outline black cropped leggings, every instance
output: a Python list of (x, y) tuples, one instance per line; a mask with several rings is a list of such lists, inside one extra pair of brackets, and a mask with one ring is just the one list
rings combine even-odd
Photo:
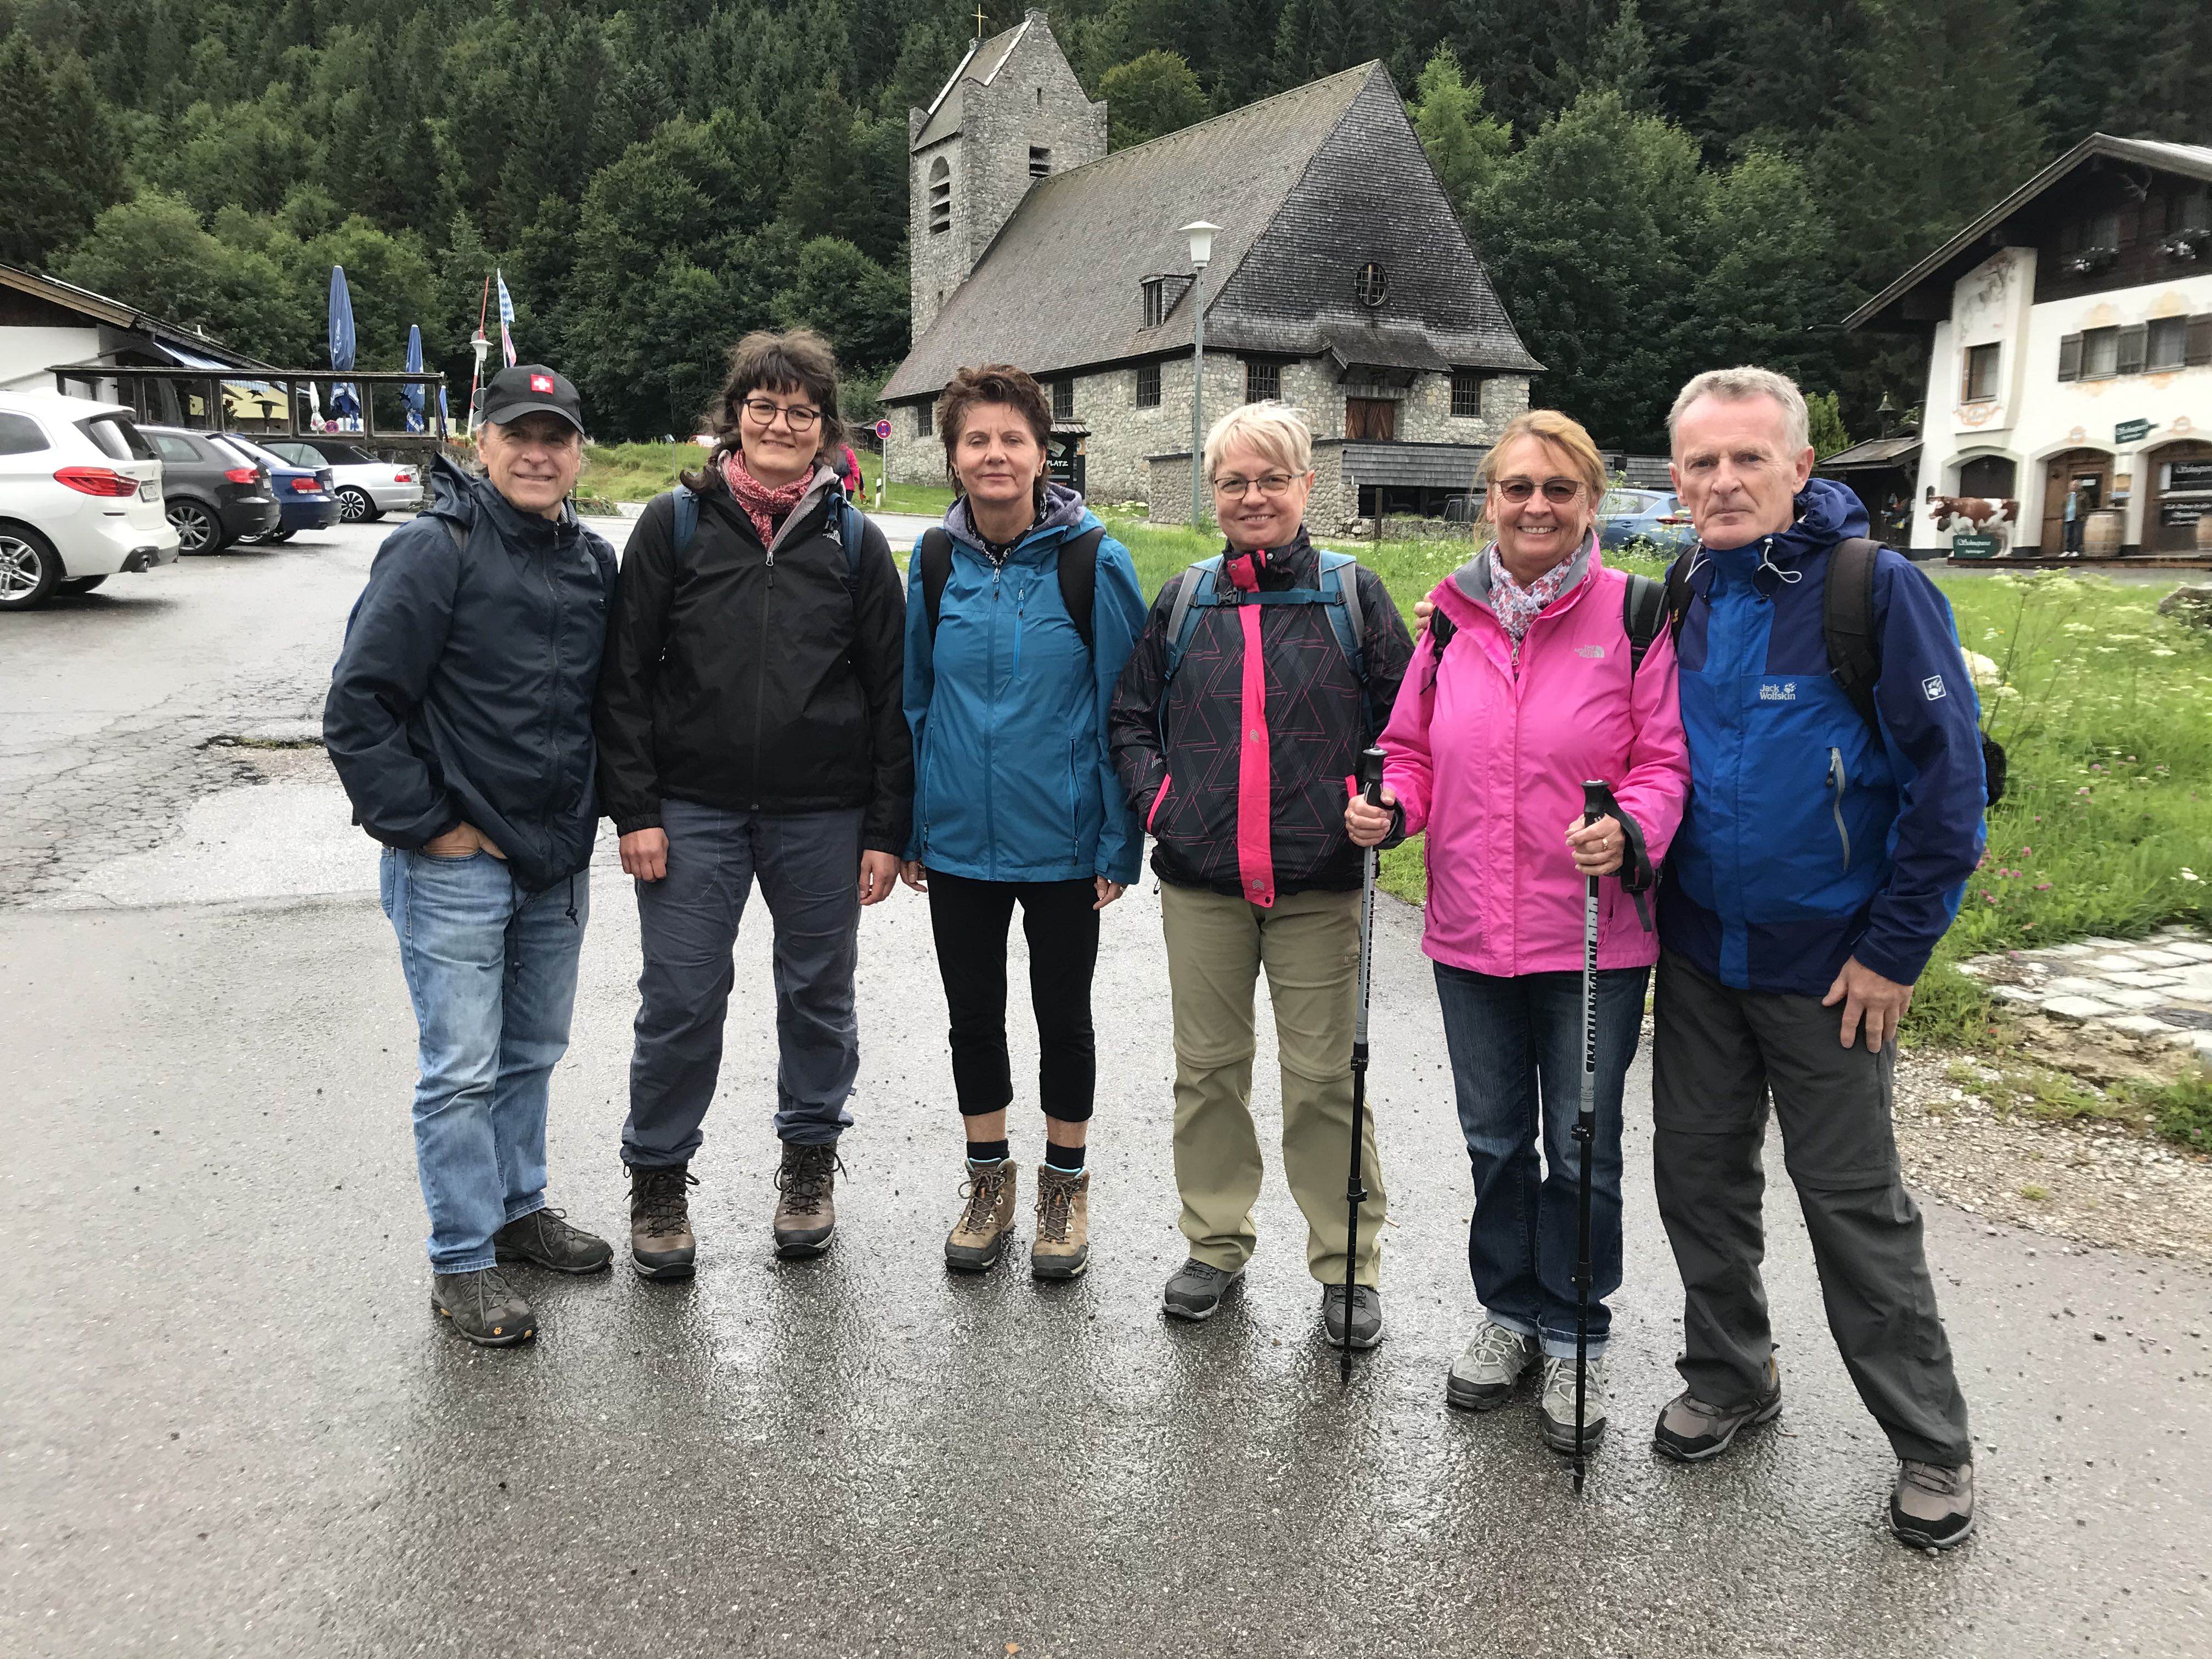
[(1008, 1107), (1013, 1097), (1006, 1033), (1008, 935), (1013, 908), (1018, 901), (1030, 953), (1031, 999), (1040, 1038), (1040, 1100), (1048, 1118), (1082, 1122), (1092, 1115), (1096, 1069), (1091, 991), (1100, 935), (1094, 883), (1088, 879), (1038, 883), (985, 882), (931, 870), (927, 879), (932, 928), (950, 1016), (949, 1036), (958, 1109), (963, 1116), (986, 1115)]

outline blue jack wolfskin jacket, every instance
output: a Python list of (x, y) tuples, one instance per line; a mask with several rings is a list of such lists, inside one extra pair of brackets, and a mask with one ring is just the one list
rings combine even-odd
[(1658, 916), (1662, 943), (1729, 986), (1757, 991), (1823, 996), (1849, 957), (1893, 981), (1914, 982), (1952, 920), (1983, 848), (1985, 787), (1976, 697), (1947, 601), (1923, 574), (1888, 548), (1877, 554), (1873, 618), (1883, 665), (1875, 699), (1882, 732), (1875, 736), (1831, 678), (1822, 629), (1823, 586), (1832, 548), (1867, 531), (1866, 513), (1844, 485), (1815, 477), (1796, 501), (1797, 519), (1787, 531), (1731, 550), (1698, 549), (1677, 658), (1692, 777), (1687, 809), (1669, 855)]
[(917, 547), (909, 568), (904, 697), (916, 763), (913, 829), (906, 856), (959, 877), (1009, 883), (1105, 878), (1126, 885), (1138, 878), (1143, 837), (1107, 753), (1107, 723), (1116, 682), (1146, 618), (1143, 594), (1127, 550), (1109, 535), (1097, 544), (1090, 651), (1064, 605), (1058, 574), (1058, 547), (1099, 525), (1074, 491), (1051, 484), (1046, 509), (1028, 535), (994, 567), (958, 501), (945, 520), (954, 555), (933, 640)]

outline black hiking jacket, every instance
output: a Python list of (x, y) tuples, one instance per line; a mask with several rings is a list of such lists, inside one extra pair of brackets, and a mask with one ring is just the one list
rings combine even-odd
[(499, 847), (517, 884), (540, 891), (588, 866), (598, 820), (591, 715), (617, 568), (611, 547), (565, 511), (558, 522), (515, 510), (487, 481), (471, 478), (441, 456), (432, 465), (433, 507), (385, 538), (349, 623), (323, 713), (325, 744), (362, 828), (383, 844), (412, 851), (466, 820)]
[(913, 788), (912, 742), (902, 705), (906, 596), (882, 532), (865, 519), (857, 585), (848, 585), (848, 558), (836, 532), (838, 495), (835, 473), (818, 466), (813, 484), (766, 546), (718, 477), (700, 497), (697, 528), (681, 555), (675, 550), (673, 493), (650, 502), (629, 542), (596, 707), (601, 793), (619, 833), (659, 826), (665, 797), (726, 811), (782, 814), (863, 807), (863, 847), (902, 855), (908, 835)]

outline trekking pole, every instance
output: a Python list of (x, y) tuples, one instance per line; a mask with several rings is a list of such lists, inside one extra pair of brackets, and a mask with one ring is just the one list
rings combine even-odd
[[(1574, 1489), (1579, 1495), (1583, 1486), (1589, 1294), (1594, 1276), (1591, 1255), (1593, 1155), (1595, 1109), (1597, 975), (1600, 878), (1593, 875), (1586, 879), (1583, 979), (1583, 1068), (1578, 1112), (1571, 1134), (1579, 1146), (1577, 1258), (1573, 1283), (1577, 1290), (1576, 1373), (1576, 1410), (1573, 1469)], [(1605, 781), (1585, 780), (1585, 827), (1603, 817), (1610, 793)]]
[[(1352, 1105), (1349, 1171), (1346, 1193), (1348, 1220), (1340, 1380), (1348, 1388), (1352, 1363), (1352, 1332), (1359, 1211), (1368, 1194), (1364, 1184), (1363, 1154), (1365, 1084), (1369, 1059), (1368, 1021), (1370, 980), (1371, 933), (1378, 856), (1375, 848), (1364, 848), (1358, 985), (1358, 1011), (1352, 1062)], [(1368, 805), (1379, 808), (1385, 751), (1379, 747), (1368, 747), (1358, 757), (1358, 784)]]

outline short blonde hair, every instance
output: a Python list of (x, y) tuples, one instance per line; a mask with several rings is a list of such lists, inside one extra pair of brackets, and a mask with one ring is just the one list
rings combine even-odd
[(1603, 460), (1592, 438), (1580, 423), (1559, 410), (1538, 409), (1526, 410), (1510, 420), (1480, 463), (1476, 477), (1485, 490), (1481, 521), (1495, 524), (1489, 491), (1498, 474), (1502, 456), (1513, 441), (1522, 437), (1535, 437), (1574, 473), (1589, 495), (1593, 513), (1606, 490), (1607, 476)]
[(1784, 442), (1790, 459), (1810, 446), (1808, 410), (1805, 398), (1794, 380), (1777, 372), (1759, 367), (1746, 366), (1699, 373), (1682, 387), (1667, 417), (1671, 450), (1680, 419), (1696, 401), (1709, 397), (1721, 402), (1741, 402), (1764, 396), (1771, 399), (1781, 408), (1784, 421)]
[(1272, 399), (1243, 404), (1216, 420), (1207, 433), (1202, 451), (1206, 480), (1212, 481), (1222, 457), (1232, 448), (1247, 447), (1287, 471), (1301, 477), (1312, 470), (1312, 430), (1305, 415), (1297, 406), (1284, 401)]

